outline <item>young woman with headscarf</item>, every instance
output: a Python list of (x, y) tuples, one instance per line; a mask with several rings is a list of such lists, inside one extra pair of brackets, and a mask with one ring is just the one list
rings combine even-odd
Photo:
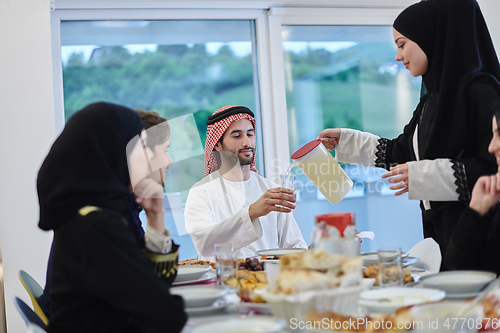
[[(182, 298), (169, 294), (169, 282), (175, 274), (177, 265), (178, 248), (174, 243), (170, 254), (153, 253), (142, 247), (136, 236), (136, 227), (125, 200), (134, 174), (147, 175), (144, 147), (139, 139), (143, 128), (142, 122), (138, 115), (129, 109), (116, 105), (104, 103), (97, 103), (88, 106), (71, 117), (61, 134), (54, 143), (39, 172), (37, 183), (40, 208), (39, 228), (55, 231), (50, 261), (51, 309), (49, 332), (163, 332), (167, 331), (180, 332), (186, 321)], [(156, 181), (147, 178), (134, 188), (138, 197), (137, 201), (146, 211), (150, 225), (160, 231), (163, 224), (163, 195), (161, 187)], [(156, 263), (157, 271), (151, 264)]]
[(475, 0), (427, 0), (415, 4), (405, 9), (396, 19), (393, 25), (394, 40), (398, 48), (395, 60), (403, 62), (413, 76), (423, 76), (422, 97), (410, 121), (405, 127), (402, 134), (395, 139), (389, 140), (369, 133), (346, 129), (328, 129), (320, 132), (318, 138), (323, 138), (325, 146), (330, 149), (336, 149), (336, 158), (341, 162), (386, 168), (391, 171), (382, 177), (389, 178), (389, 182), (397, 184), (390, 187), (399, 195), (409, 192), (409, 198), (421, 200), (424, 236), (434, 238), (440, 246), (442, 256), (446, 257), (446, 250), (453, 227), (461, 213), (467, 206), (473, 186), (480, 176), (495, 172), (495, 162), (487, 150), (491, 135), (490, 127), (494, 104), (500, 100), (499, 93), (500, 66), (483, 16)]

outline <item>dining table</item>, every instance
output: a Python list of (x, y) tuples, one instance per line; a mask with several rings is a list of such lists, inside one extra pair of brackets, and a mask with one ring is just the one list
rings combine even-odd
[[(189, 333), (246, 332), (245, 325), (265, 326), (269, 324), (275, 328), (279, 326), (278, 330), (274, 329), (271, 331), (280, 333), (293, 332), (305, 333), (316, 332), (328, 332), (328, 330), (317, 331), (292, 327), (292, 320), (289, 315), (287, 321), (280, 316), (279, 309), (286, 309), (286, 307), (278, 307), (274, 304), (272, 309), (279, 316), (274, 316), (270, 306), (263, 303), (247, 303), (240, 300), (236, 287), (219, 286), (216, 281), (215, 269), (210, 269), (203, 277), (188, 281), (174, 283), (172, 290), (173, 295), (184, 287), (188, 286), (208, 289), (204, 290), (199, 289), (195, 292), (203, 293), (209, 289), (224, 290), (224, 295), (218, 297), (216, 302), (209, 306), (201, 307), (194, 305), (186, 306), (188, 320), (181, 333)], [(399, 292), (410, 294), (410, 298), (417, 298), (426, 297), (425, 292), (429, 293), (429, 302), (444, 301), (469, 300), (478, 294), (480, 290), (489, 283), (485, 280), (495, 279), (496, 274), (476, 271), (442, 272), (441, 273), (429, 271), (416, 265), (419, 259), (409, 256), (405, 256), (404, 266), (409, 270), (414, 281), (398, 287), (392, 287), (392, 296), (389, 288), (379, 287), (373, 288), (374, 279), (364, 278), (358, 286), (362, 291), (356, 295), (353, 316), (358, 316), (354, 313), (365, 315), (375, 315), (382, 312), (378, 312), (371, 302), (369, 296), (374, 300), (400, 297)], [(484, 280), (483, 287), (471, 293), (464, 293), (460, 290), (443, 292), (450, 283), (453, 288), (463, 288), (455, 285), (456, 281), (463, 280), (469, 284), (479, 278)], [(369, 266), (372, 254), (365, 253), (363, 269)], [(264, 290), (259, 292), (262, 297), (273, 303), (271, 294)], [(265, 269), (272, 277), (272, 272), (279, 266), (275, 263), (265, 265), (274, 269)], [(248, 332), (270, 332), (267, 330), (255, 330), (250, 326)], [(418, 290), (410, 290), (411, 292), (404, 292), (410, 288), (425, 288)], [(196, 294), (195, 299), (202, 298)], [(367, 296), (367, 292), (372, 294)], [(471, 277), (467, 278), (470, 273)]]
[[(279, 332), (294, 332), (303, 333), (307, 330), (296, 329), (292, 329), (289, 324), (283, 319), (273, 316), (270, 312), (269, 308), (265, 309), (263, 304), (252, 306), (251, 303), (241, 303), (236, 289), (230, 289), (226, 296), (222, 299), (229, 304), (217, 310), (204, 312), (192, 313), (192, 309), (187, 309), (188, 317), (188, 321), (183, 329), (182, 333), (196, 333), (197, 328), (212, 323), (223, 322), (230, 326), (232, 321), (239, 321), (242, 319), (247, 319), (252, 318), (256, 320), (271, 320), (282, 321), (283, 327)], [(198, 283), (186, 283), (191, 286), (216, 286), (215, 275), (214, 269), (211, 273), (215, 278)], [(419, 268), (411, 268), (412, 275), (419, 277), (432, 274), (433, 273)], [(262, 311), (263, 306), (265, 310)]]

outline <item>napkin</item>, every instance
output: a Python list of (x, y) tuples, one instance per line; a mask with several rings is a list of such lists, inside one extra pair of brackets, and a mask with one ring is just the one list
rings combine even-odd
[(373, 240), (375, 236), (373, 231), (363, 231), (359, 233), (358, 232), (357, 237), (361, 239), (365, 238), (369, 238), (369, 239)]

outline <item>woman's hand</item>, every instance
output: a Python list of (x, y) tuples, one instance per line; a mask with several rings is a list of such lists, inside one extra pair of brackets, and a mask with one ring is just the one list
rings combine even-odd
[(395, 193), (395, 195), (398, 196), (403, 194), (409, 192), (409, 186), (408, 165), (405, 163), (391, 167), (389, 172), (383, 175), (382, 174), (382, 178), (389, 178), (387, 182), (394, 183), (400, 183), (389, 187), (392, 190), (401, 190)]
[(134, 189), (134, 192), (136, 196), (136, 202), (145, 210), (148, 220), (148, 224), (159, 232), (164, 232), (165, 230), (164, 222), (163, 199), (163, 188), (157, 182), (150, 178), (144, 178), (138, 183)]
[(336, 148), (339, 143), (340, 139), (341, 130), (340, 128), (336, 128), (334, 129), (326, 129), (320, 132), (318, 135), (317, 139), (321, 139), (325, 147), (330, 151)]
[(494, 204), (496, 204), (500, 199), (500, 173), (496, 173), (498, 174), (487, 176), (483, 176), (478, 179), (473, 189), (472, 194), (471, 200), (469, 206), (470, 208), (475, 210), (482, 216), (486, 214)]

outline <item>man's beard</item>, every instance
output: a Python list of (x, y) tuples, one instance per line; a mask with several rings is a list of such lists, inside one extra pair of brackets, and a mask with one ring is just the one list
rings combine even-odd
[[(249, 165), (253, 164), (255, 153), (255, 149), (251, 147), (244, 149), (238, 149), (233, 151), (226, 149), (223, 144), (222, 149), (223, 149), (221, 152), (223, 156), (223, 159), (227, 162), (233, 167), (237, 163), (239, 162), (240, 166)], [(252, 152), (253, 153), (249, 156), (240, 156), (239, 153), (243, 150), (248, 150), (249, 148)]]

